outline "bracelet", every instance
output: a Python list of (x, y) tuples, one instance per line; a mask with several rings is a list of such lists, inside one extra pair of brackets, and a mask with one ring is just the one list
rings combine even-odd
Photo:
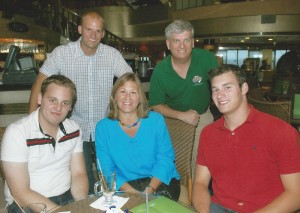
[(153, 186), (149, 185), (147, 186), (152, 189), (153, 193), (157, 192), (156, 191), (156, 190)]

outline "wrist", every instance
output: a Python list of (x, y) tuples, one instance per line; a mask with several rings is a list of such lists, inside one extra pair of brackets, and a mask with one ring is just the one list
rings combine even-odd
[(148, 190), (149, 188), (152, 192), (153, 193), (157, 192), (156, 191), (156, 187), (155, 189), (152, 185), (149, 184), (148, 186)]

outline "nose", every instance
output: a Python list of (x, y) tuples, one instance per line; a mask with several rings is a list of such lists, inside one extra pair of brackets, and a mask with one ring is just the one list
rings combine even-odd
[(62, 109), (62, 103), (57, 103), (55, 108), (56, 108), (57, 111), (61, 111)]
[(184, 46), (184, 41), (180, 41), (179, 47), (180, 46), (182, 49)]

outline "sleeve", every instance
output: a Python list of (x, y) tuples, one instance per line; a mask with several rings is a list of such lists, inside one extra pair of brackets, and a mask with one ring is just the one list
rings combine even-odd
[(205, 160), (204, 153), (204, 149), (206, 138), (206, 130), (204, 129), (206, 129), (205, 127), (202, 131), (198, 140), (199, 140), (199, 143), (201, 140), (201, 144), (200, 142), (198, 148), (197, 153), (196, 164), (202, 165), (203, 166), (207, 166)]
[(15, 162), (28, 162), (28, 154), (26, 142), (26, 137), (25, 132), (20, 129), (20, 127), (13, 124), (11, 124), (11, 125), (7, 127), (2, 139), (1, 148), (1, 159), (2, 161)]
[(152, 169), (151, 174), (153, 176), (157, 178), (164, 183), (168, 185), (173, 177), (177, 176), (179, 177), (176, 170), (175, 161), (175, 156), (170, 136), (163, 117), (159, 114), (158, 118), (155, 122), (157, 131), (156, 129), (156, 146), (157, 150), (156, 151), (155, 162)]
[(74, 152), (83, 152), (83, 145), (82, 132), (81, 128), (79, 128), (79, 132), (80, 132), (79, 136), (77, 138), (77, 142), (75, 147)]
[(152, 106), (153, 106), (166, 103), (165, 96), (165, 90), (163, 86), (163, 82), (160, 80), (164, 78), (162, 78), (161, 73), (163, 70), (162, 66), (160, 64), (156, 66), (154, 70), (150, 80), (149, 97), (149, 105)]
[(119, 77), (125, 73), (129, 72), (133, 72), (132, 69), (127, 63), (119, 51), (116, 50), (115, 54), (114, 63), (115, 73), (114, 75), (119, 78)]
[(274, 138), (275, 143), (273, 143), (273, 147), (275, 158), (278, 163), (278, 167), (280, 174), (289, 174), (293, 173), (300, 172), (300, 139), (299, 134), (296, 129), (289, 125), (285, 124), (280, 126), (280, 131), (274, 131), (272, 134)]
[(47, 55), (47, 58), (41, 68), (40, 71), (41, 72), (47, 76), (50, 76), (56, 74), (60, 74), (60, 65), (62, 64), (61, 59), (63, 58), (61, 54), (62, 48), (60, 45), (59, 47), (55, 48), (51, 53)]

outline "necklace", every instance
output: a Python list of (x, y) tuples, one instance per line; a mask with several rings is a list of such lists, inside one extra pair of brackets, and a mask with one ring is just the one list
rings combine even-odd
[(133, 125), (126, 124), (120, 121), (122, 120), (118, 119), (119, 123), (123, 126), (129, 128), (136, 126), (137, 126), (137, 125), (140, 121), (142, 119), (138, 118), (135, 123), (131, 124)]

